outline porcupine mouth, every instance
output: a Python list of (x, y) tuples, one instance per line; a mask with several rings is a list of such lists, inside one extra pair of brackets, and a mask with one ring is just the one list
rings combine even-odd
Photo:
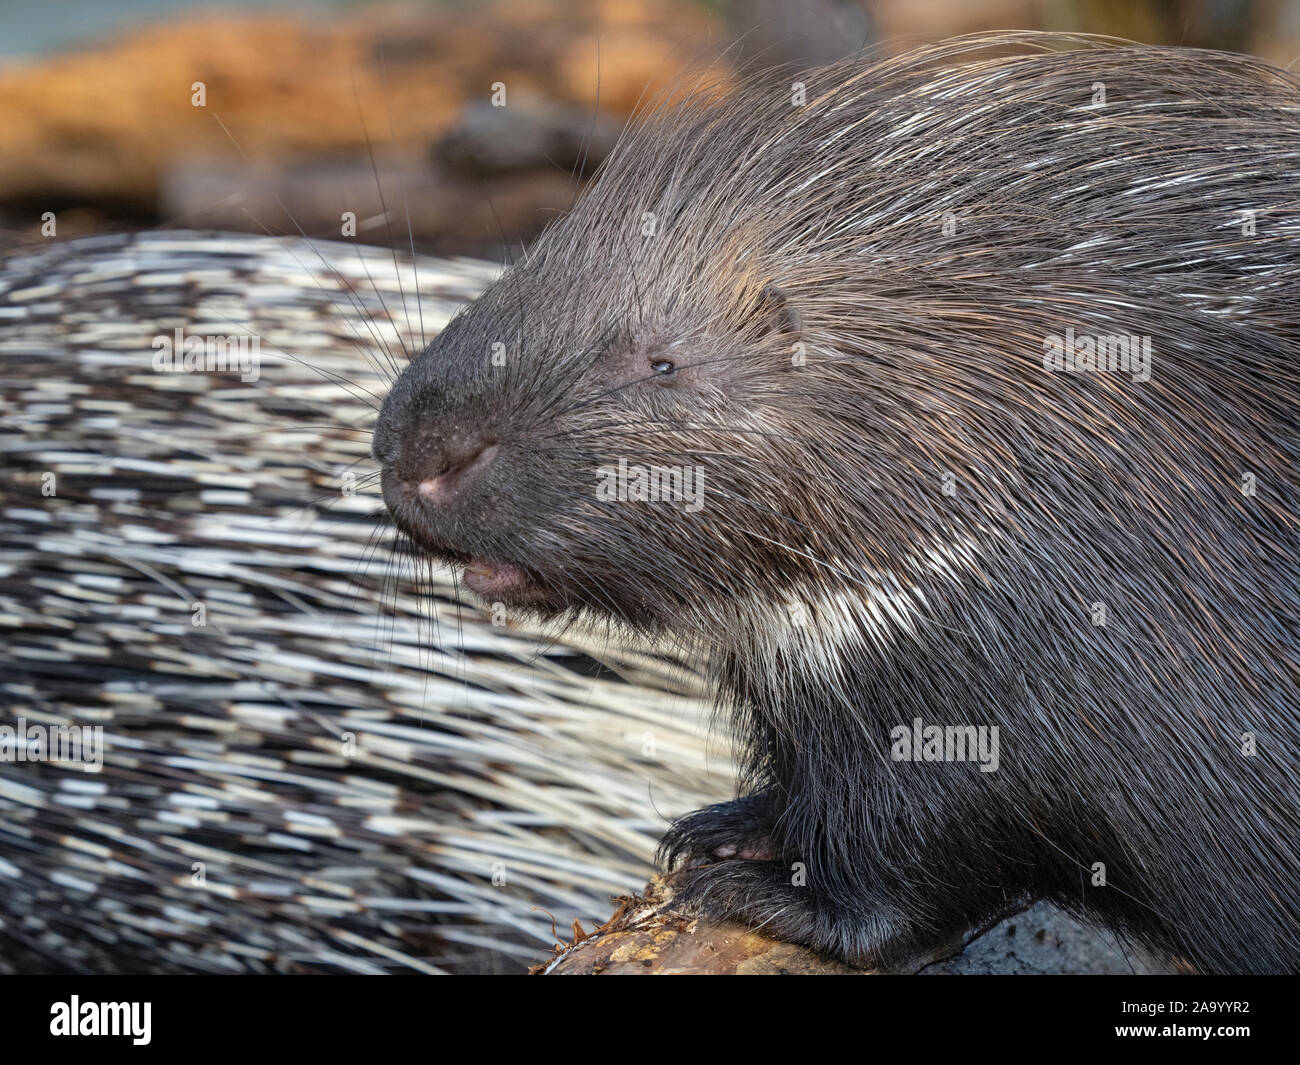
[(523, 568), (517, 564), (472, 557), (464, 562), (464, 583), (471, 591), (488, 600), (507, 598), (515, 599), (531, 598), (540, 592), (536, 584)]
[(500, 558), (490, 558), (453, 547), (433, 536), (416, 517), (387, 500), (392, 519), (419, 553), (460, 568), (463, 572), (463, 583), (476, 595), (490, 602), (503, 601), (513, 605), (528, 606), (544, 610), (560, 610), (564, 606), (540, 578), (523, 565)]
[(463, 584), (477, 596), (489, 602), (502, 601), (514, 605), (559, 609), (543, 583), (520, 564), (500, 559), (471, 555), (465, 552), (425, 543), (418, 537), (412, 537), (416, 545), (434, 557), (440, 558), (463, 570)]

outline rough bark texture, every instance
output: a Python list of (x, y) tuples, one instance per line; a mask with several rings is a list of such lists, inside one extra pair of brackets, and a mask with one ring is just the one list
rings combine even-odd
[[(573, 942), (557, 948), (557, 957), (533, 968), (532, 972), (545, 975), (871, 975), (799, 946), (774, 940), (734, 924), (708, 924), (672, 911), (672, 878), (656, 877), (641, 896), (621, 898), (611, 919), (590, 934), (575, 926)], [(1122, 946), (1111, 933), (1081, 923), (1052, 906), (1040, 903), (974, 934), (911, 970), (920, 975), (1172, 973), (1177, 967), (1130, 945)]]

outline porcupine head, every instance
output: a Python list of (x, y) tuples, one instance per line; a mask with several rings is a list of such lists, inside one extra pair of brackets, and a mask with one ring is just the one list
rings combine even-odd
[[(1044, 338), (1062, 330), (1136, 333), (1134, 321), (1115, 322), (1115, 299), (1088, 301), (1077, 276), (1056, 286), (1090, 192), (1067, 199), (1035, 101), (1060, 115), (1060, 56), (944, 82), (927, 60), (823, 68), (797, 86), (761, 81), (723, 103), (694, 98), (645, 119), (627, 134), (574, 207), (411, 362), (386, 399), (373, 438), (392, 517), (422, 551), (464, 567), (465, 584), (489, 603), (558, 620), (578, 613), (677, 640), (708, 663), (745, 759), (743, 795), (677, 821), (662, 844), (685, 910), (743, 921), (866, 966), (902, 966), (1027, 897), (1061, 895), (1155, 940), (1176, 945), (1178, 926), (1206, 922), (1203, 897), (1139, 827), (1178, 818), (1158, 805), (1169, 784), (1147, 769), (1167, 753), (1101, 748), (1132, 724), (1114, 708), (1145, 704), (1151, 672), (1112, 665), (1132, 658), (1090, 608), (1100, 588), (1131, 588), (1135, 560), (1102, 553), (1034, 581), (1043, 558), (1078, 556), (1074, 536), (1113, 538), (1115, 514), (1141, 524), (1141, 506), (1113, 494), (1118, 430), (1094, 431), (1110, 412), (1144, 400), (1140, 341), (1126, 372), (1089, 380), (1044, 372)], [(1140, 246), (1110, 251), (1114, 276), (1137, 263), (1149, 279), (1184, 225), (1148, 191)], [(1127, 152), (1122, 108), (1094, 118), (1082, 96), (1070, 121), (1097, 127), (1070, 142), (1075, 167)], [(1136, 473), (1180, 488), (1194, 464), (1153, 443), (1143, 453), (1171, 466)], [(1098, 168), (1115, 187), (1098, 191), (1098, 215), (1113, 211), (1130, 171)], [(1188, 328), (1154, 305), (1141, 324), (1168, 337)], [(1105, 864), (1135, 873), (1108, 894), (1095, 881)], [(1205, 703), (1189, 670), (1167, 680)], [(1106, 664), (1093, 680), (1078, 662), (1088, 655)], [(1060, 650), (1092, 641), (1065, 670)], [(1172, 149), (1148, 165), (1179, 167)], [(1154, 407), (1143, 425), (1173, 423)], [(1166, 497), (1151, 514), (1178, 513)]]

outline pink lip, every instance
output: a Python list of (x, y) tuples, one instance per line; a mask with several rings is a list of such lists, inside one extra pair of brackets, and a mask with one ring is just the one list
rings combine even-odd
[(477, 595), (489, 599), (503, 594), (518, 593), (526, 589), (528, 585), (528, 579), (522, 569), (514, 564), (491, 562), (475, 559), (466, 564), (465, 573), (465, 585)]

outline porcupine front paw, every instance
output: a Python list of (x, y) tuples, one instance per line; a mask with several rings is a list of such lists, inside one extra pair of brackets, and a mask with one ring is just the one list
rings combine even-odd
[(781, 838), (775, 804), (767, 794), (761, 793), (703, 808), (674, 822), (659, 845), (660, 865), (671, 871), (672, 911), (712, 922), (730, 922), (746, 925), (773, 939), (800, 944), (860, 968), (914, 971), (934, 956), (932, 937), (923, 937), (882, 889), (864, 889), (859, 884), (849, 903), (839, 902), (817, 886), (817, 863), (797, 855)]
[(885, 898), (862, 898), (849, 907), (834, 902), (810, 886), (810, 873), (799, 861), (730, 859), (706, 866), (692, 866), (678, 870), (672, 877), (672, 911), (713, 923), (730, 922), (742, 924), (771, 939), (798, 944), (861, 969), (914, 972), (935, 958), (937, 951), (916, 941), (902, 912)]
[(673, 823), (659, 845), (659, 862), (666, 869), (704, 865), (731, 858), (766, 860), (776, 857), (777, 848), (773, 840), (774, 816), (771, 803), (767, 796), (761, 793), (713, 805), (684, 816)]

